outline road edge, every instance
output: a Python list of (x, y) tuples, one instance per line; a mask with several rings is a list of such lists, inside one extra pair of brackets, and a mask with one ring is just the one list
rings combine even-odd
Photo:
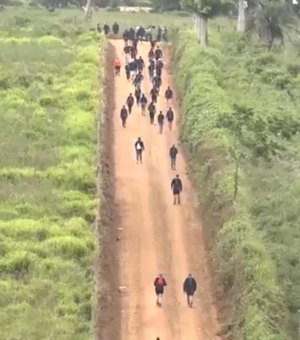
[(99, 103), (97, 118), (97, 197), (98, 201), (97, 214), (95, 222), (96, 248), (97, 248), (95, 266), (95, 289), (94, 328), (94, 340), (120, 339), (121, 319), (121, 312), (120, 299), (118, 299), (119, 267), (118, 263), (119, 255), (117, 239), (116, 216), (116, 210), (114, 204), (115, 191), (114, 178), (113, 149), (114, 140), (113, 131), (113, 120), (112, 116), (114, 107), (114, 74), (111, 65), (115, 53), (112, 45), (107, 40), (104, 56), (100, 57), (99, 66), (104, 72), (101, 81), (103, 88), (101, 99), (103, 100), (103, 104)]

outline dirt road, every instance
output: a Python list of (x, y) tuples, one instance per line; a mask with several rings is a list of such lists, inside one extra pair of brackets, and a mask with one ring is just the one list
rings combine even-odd
[[(135, 106), (128, 120), (126, 129), (122, 128), (120, 118), (120, 110), (130, 92), (134, 92), (133, 86), (127, 82), (123, 69), (121, 75), (115, 82), (115, 106), (113, 122), (114, 126), (114, 157), (116, 201), (120, 218), (120, 252), (120, 286), (124, 286), (124, 291), (120, 293), (121, 301), (122, 340), (155, 340), (157, 335), (162, 340), (216, 340), (216, 316), (210, 293), (208, 273), (202, 236), (202, 230), (197, 211), (197, 201), (191, 185), (186, 175), (186, 165), (180, 154), (178, 158), (177, 172), (171, 171), (168, 153), (171, 145), (177, 142), (177, 129), (173, 126), (173, 131), (169, 131), (166, 125), (163, 135), (158, 134), (158, 125), (151, 126), (148, 118), (141, 115), (139, 107)], [(188, 308), (182, 287), (184, 278), (191, 272), (196, 278), (199, 286), (193, 309)], [(162, 308), (157, 308), (153, 282), (159, 272), (164, 273), (168, 285), (164, 295)], [(170, 183), (176, 173), (180, 174), (184, 189), (181, 206), (174, 206)], [(146, 148), (143, 165), (135, 163), (134, 143), (139, 135), (143, 140)], [(167, 107), (163, 95), (171, 80), (170, 76), (164, 68), (162, 90), (157, 107), (165, 113)], [(116, 53), (122, 60), (123, 40), (112, 40)], [(146, 62), (149, 45), (145, 44), (139, 46), (139, 52)], [(151, 88), (147, 73), (142, 89), (148, 95)]]

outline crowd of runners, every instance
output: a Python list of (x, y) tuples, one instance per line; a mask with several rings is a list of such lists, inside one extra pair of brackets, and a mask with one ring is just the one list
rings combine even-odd
[[(128, 120), (134, 118), (133, 109), (136, 105), (140, 114), (146, 119), (148, 113), (149, 125), (156, 125), (157, 120), (158, 134), (163, 134), (166, 121), (169, 130), (172, 130), (174, 119), (173, 101), (174, 97), (173, 91), (169, 85), (162, 94), (162, 73), (164, 69), (164, 63), (162, 47), (155, 41), (149, 38), (149, 50), (146, 62), (139, 53), (138, 48), (142, 40), (139, 30), (132, 31), (128, 30), (123, 35), (124, 43), (123, 58), (116, 57), (113, 64), (115, 76), (120, 77), (124, 75), (132, 89), (124, 100), (124, 104), (120, 109), (121, 124), (123, 128), (127, 127)], [(183, 290), (187, 297), (187, 303), (189, 307), (193, 307), (193, 297), (197, 288), (197, 284), (195, 279), (190, 273), (183, 283)], [(162, 273), (155, 278), (154, 283), (156, 298), (156, 305), (162, 307), (162, 298), (167, 282)], [(182, 182), (178, 173), (172, 180), (170, 185), (173, 195), (173, 205), (180, 204), (180, 195), (183, 189)], [(134, 144), (137, 164), (142, 164), (143, 160), (143, 154), (145, 150), (145, 144), (141, 137), (138, 137)], [(170, 146), (169, 153), (171, 170), (176, 170), (176, 162), (178, 150), (175, 144)], [(166, 106), (164, 113), (161, 108), (157, 108), (158, 104), (158, 97), (163, 94)], [(151, 91), (146, 91), (145, 83), (146, 79), (150, 80)]]

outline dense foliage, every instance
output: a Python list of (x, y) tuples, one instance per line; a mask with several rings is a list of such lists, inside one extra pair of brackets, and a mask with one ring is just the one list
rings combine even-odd
[(54, 16), (48, 18), (40, 13), (39, 20), (33, 22), (27, 17), (10, 16), (2, 22), (0, 44), (0, 133), (1, 137), (0, 164), (0, 318), (1, 339), (7, 340), (20, 339), (39, 340), (43, 339), (78, 340), (90, 338), (93, 284), (93, 260), (94, 256), (93, 223), (95, 214), (96, 134), (96, 105), (98, 101), (98, 39), (95, 33), (85, 33), (79, 26), (75, 27), (69, 22), (57, 22)]
[(300, 121), (300, 65), (293, 48), (280, 53), (266, 53), (263, 49), (245, 42), (236, 32), (220, 32), (211, 31), (212, 47), (203, 50), (198, 44), (193, 34), (187, 32), (179, 34), (174, 53), (174, 61), (177, 71), (177, 84), (183, 95), (183, 115), (182, 140), (192, 155), (191, 165), (205, 214), (207, 233), (211, 243), (213, 261), (219, 290), (227, 309), (226, 316), (234, 339), (263, 340), (277, 340), (298, 339), (297, 331), (298, 325), (297, 312), (300, 308), (300, 237), (298, 204), (300, 200), (299, 165), (300, 138), (298, 134)]

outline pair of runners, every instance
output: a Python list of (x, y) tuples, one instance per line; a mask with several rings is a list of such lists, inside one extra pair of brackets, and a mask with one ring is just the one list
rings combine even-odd
[[(192, 308), (193, 304), (193, 298), (194, 294), (197, 289), (197, 283), (195, 279), (192, 275), (193, 274), (189, 274), (187, 278), (184, 281), (183, 286), (183, 290), (187, 297), (187, 303), (190, 308)], [(164, 293), (164, 290), (167, 285), (166, 279), (164, 278), (163, 274), (159, 274), (155, 279), (154, 281), (155, 291), (157, 298), (156, 302), (157, 306), (161, 307), (162, 305), (162, 297)]]

